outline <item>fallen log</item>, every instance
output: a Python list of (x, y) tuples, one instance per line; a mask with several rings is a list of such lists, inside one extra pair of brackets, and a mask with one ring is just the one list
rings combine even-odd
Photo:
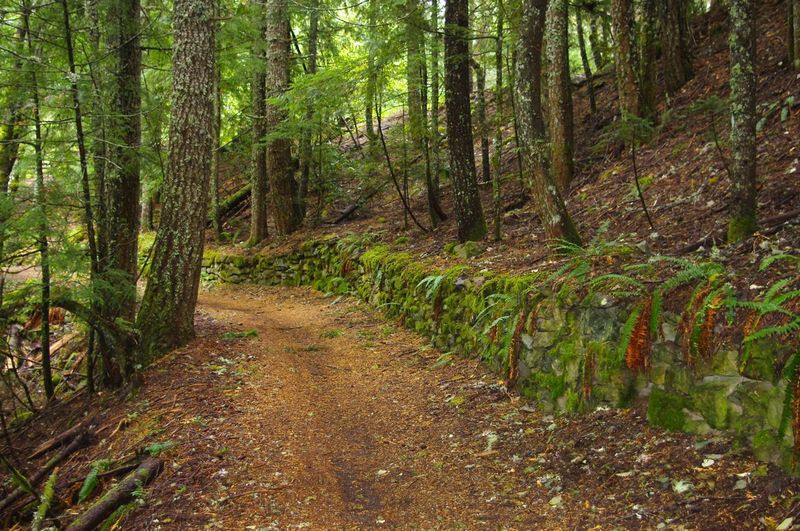
[(61, 445), (67, 441), (74, 439), (79, 432), (84, 431), (91, 425), (94, 420), (94, 417), (90, 417), (55, 436), (42, 444), (29, 455), (28, 459), (31, 460), (38, 458), (56, 447)]
[(133, 500), (134, 492), (142, 486), (147, 484), (159, 474), (163, 466), (163, 462), (159, 459), (151, 457), (147, 459), (134, 471), (105, 494), (85, 512), (78, 516), (68, 527), (66, 531), (85, 531), (92, 530), (98, 527), (120, 507)]
[[(676, 250), (674, 254), (679, 255), (687, 254), (695, 251), (709, 244), (718, 242), (721, 243), (726, 243), (727, 237), (727, 227), (708, 234), (699, 240), (685, 246)], [(762, 228), (755, 234), (768, 235), (774, 233), (784, 224), (800, 216), (800, 208), (792, 211), (769, 218), (763, 220), (760, 224)]]
[[(52, 458), (40, 469), (29, 478), (30, 485), (35, 487), (60, 463), (70, 455), (85, 446), (90, 441), (90, 435), (88, 431), (80, 431), (73, 441), (60, 452)], [(0, 514), (29, 492), (21, 488), (18, 488), (13, 491), (0, 502)]]
[(342, 212), (331, 224), (336, 225), (350, 218), (354, 213), (371, 199), (385, 188), (388, 183), (387, 182), (371, 190), (361, 197), (354, 203), (345, 208)]
[[(243, 203), (250, 198), (252, 184), (247, 184), (229, 196), (222, 200), (219, 204), (219, 214), (220, 222), (224, 221), (227, 217)], [(214, 218), (213, 211), (210, 211), (207, 216), (207, 226), (212, 226)]]

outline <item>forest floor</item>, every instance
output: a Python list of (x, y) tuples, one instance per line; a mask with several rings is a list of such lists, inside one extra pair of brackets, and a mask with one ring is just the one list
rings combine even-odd
[(97, 442), (61, 465), (59, 494), (62, 525), (86, 508), (68, 503), (94, 460), (117, 458), (150, 444), (169, 441), (176, 445), (162, 454), (166, 467), (141, 499), (141, 505), (118, 524), (125, 529), (427, 528), (596, 529), (624, 528), (713, 529), (774, 528), (800, 512), (800, 482), (738, 450), (725, 438), (698, 439), (648, 426), (639, 410), (598, 410), (578, 417), (552, 417), (532, 409), (497, 382), (477, 360), (445, 358), (417, 337), (355, 299), (326, 297), (309, 289), (241, 286), (200, 292), (196, 340), (169, 355), (144, 372), (144, 383), (134, 396), (104, 395), (87, 405), (77, 400), (56, 406), (58, 423), (42, 414), (14, 441), (18, 457), (84, 415), (97, 413)]

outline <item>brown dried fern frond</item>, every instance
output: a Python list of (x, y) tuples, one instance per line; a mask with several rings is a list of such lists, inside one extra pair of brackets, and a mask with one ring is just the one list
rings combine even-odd
[(637, 372), (649, 369), (649, 363), (651, 342), (650, 331), (650, 315), (652, 308), (652, 299), (648, 299), (644, 304), (638, 317), (625, 353), (626, 364), (630, 370)]
[(706, 309), (701, 330), (699, 335), (698, 346), (698, 351), (702, 358), (707, 359), (712, 355), (712, 342), (717, 316), (720, 308), (724, 299), (723, 294), (718, 294), (711, 300)]

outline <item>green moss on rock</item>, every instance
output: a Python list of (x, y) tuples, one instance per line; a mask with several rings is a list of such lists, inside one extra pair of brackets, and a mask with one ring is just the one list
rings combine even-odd
[(687, 404), (687, 399), (681, 395), (673, 394), (656, 387), (653, 387), (648, 404), (647, 417), (652, 424), (666, 428), (675, 431), (679, 431), (683, 429), (687, 419), (684, 409)]

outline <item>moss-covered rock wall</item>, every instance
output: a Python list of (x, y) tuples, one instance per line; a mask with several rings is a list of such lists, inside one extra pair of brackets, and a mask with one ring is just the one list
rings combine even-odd
[(338, 294), (353, 293), (425, 337), (445, 353), (480, 358), (544, 411), (577, 412), (602, 405), (617, 407), (641, 405), (652, 423), (671, 429), (706, 435), (718, 430), (732, 433), (742, 446), (750, 447), (759, 458), (791, 469), (793, 465), (793, 430), (779, 437), (787, 385), (774, 365), (770, 344), (760, 343), (747, 355), (756, 362), (742, 368), (740, 348), (722, 343), (714, 345), (707, 357), (687, 363), (679, 316), (664, 311), (653, 339), (640, 347), (647, 357), (631, 361), (631, 349), (621, 336), (632, 312), (636, 310), (630, 302), (597, 296), (590, 303), (568, 294), (550, 292), (541, 275), (514, 276), (471, 271), (460, 266), (446, 271), (430, 271), (409, 255), (380, 246), (367, 250), (349, 241), (332, 239), (305, 243), (297, 251), (285, 256), (234, 256), (207, 252), (202, 266), (204, 283), (252, 283), (270, 285), (309, 285), (324, 292)]

